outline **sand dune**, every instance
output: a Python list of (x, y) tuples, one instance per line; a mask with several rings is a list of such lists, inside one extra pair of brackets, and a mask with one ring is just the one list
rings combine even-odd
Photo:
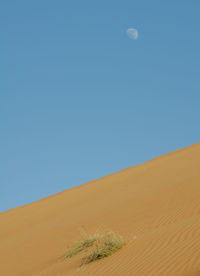
[[(28, 205), (9, 210), (0, 214), (0, 276), (41, 276), (92, 275), (159, 276), (195, 276), (200, 275), (200, 142), (187, 148), (179, 150), (156, 158), (143, 164), (129, 168), (113, 174), (32, 203)], [(98, 231), (112, 230), (123, 236), (126, 241), (126, 245), (112, 256), (84, 266), (80, 266), (83, 253), (65, 261), (60, 258), (66, 252), (68, 244), (79, 239), (83, 230), (91, 233)]]

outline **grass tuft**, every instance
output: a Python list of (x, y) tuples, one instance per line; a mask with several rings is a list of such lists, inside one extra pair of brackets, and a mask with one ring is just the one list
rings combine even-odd
[(79, 242), (68, 252), (64, 255), (64, 259), (70, 258), (82, 251), (83, 251), (91, 247), (91, 249), (88, 253), (88, 255), (83, 258), (82, 261), (82, 265), (91, 263), (92, 262), (107, 257), (111, 255), (117, 251), (122, 248), (122, 247), (125, 243), (123, 239), (112, 232), (107, 232), (107, 233), (100, 235), (96, 235), (85, 236), (84, 240)]
[(72, 249), (64, 255), (64, 259), (73, 257), (73, 256), (86, 249), (92, 246), (97, 239), (97, 236), (95, 235), (91, 236), (86, 236), (84, 240), (79, 242), (75, 245), (73, 249)]
[(100, 259), (107, 257), (111, 255), (120, 249), (121, 249), (124, 244), (125, 244), (123, 239), (122, 238), (117, 236), (115, 233), (111, 232), (104, 234), (96, 245), (95, 247), (90, 254), (83, 259), (83, 264), (87, 264)]

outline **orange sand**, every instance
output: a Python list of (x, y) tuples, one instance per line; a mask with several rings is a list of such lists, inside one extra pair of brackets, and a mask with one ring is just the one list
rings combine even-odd
[[(167, 275), (182, 276), (195, 276), (200, 275), (200, 143), (156, 158), (143, 164), (126, 169), (99, 179), (35, 202), (31, 204), (0, 213), (0, 276), (59, 276), (74, 275), (129, 276), (163, 276)], [(90, 234), (96, 231), (112, 230), (124, 237), (127, 243), (120, 251), (105, 259), (80, 267), (81, 259), (84, 253), (79, 254), (71, 259), (64, 261), (59, 258), (66, 252), (68, 244), (80, 239), (83, 229)]]

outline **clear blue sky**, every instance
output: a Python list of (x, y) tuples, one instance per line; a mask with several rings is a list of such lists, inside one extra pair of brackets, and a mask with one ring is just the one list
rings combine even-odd
[[(200, 133), (200, 0), (171, 0), (167, 1), (131, 0), (103, 0), (99, 1), (89, 0), (58, 0), (10, 1), (2, 0), (0, 7), (0, 211), (15, 207), (119, 170), (145, 161), (156, 156), (199, 141)], [(140, 34), (138, 40), (131, 40), (126, 33), (127, 28), (136, 28)]]

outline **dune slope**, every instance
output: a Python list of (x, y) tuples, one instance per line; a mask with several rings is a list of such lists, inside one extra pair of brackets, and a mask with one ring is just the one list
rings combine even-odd
[[(187, 148), (176, 151), (156, 158), (143, 164), (129, 168), (105, 177), (65, 191), (24, 206), (0, 213), (0, 276), (47, 276), (82, 275), (110, 275), (163, 276), (168, 275), (181, 276), (186, 275), (195, 276), (200, 275), (200, 142)], [(65, 261), (60, 257), (66, 252), (68, 244), (80, 239), (82, 230), (88, 233), (101, 232), (108, 230), (112, 230), (124, 237), (126, 244), (122, 249), (110, 257), (84, 266), (80, 266), (83, 253)]]

